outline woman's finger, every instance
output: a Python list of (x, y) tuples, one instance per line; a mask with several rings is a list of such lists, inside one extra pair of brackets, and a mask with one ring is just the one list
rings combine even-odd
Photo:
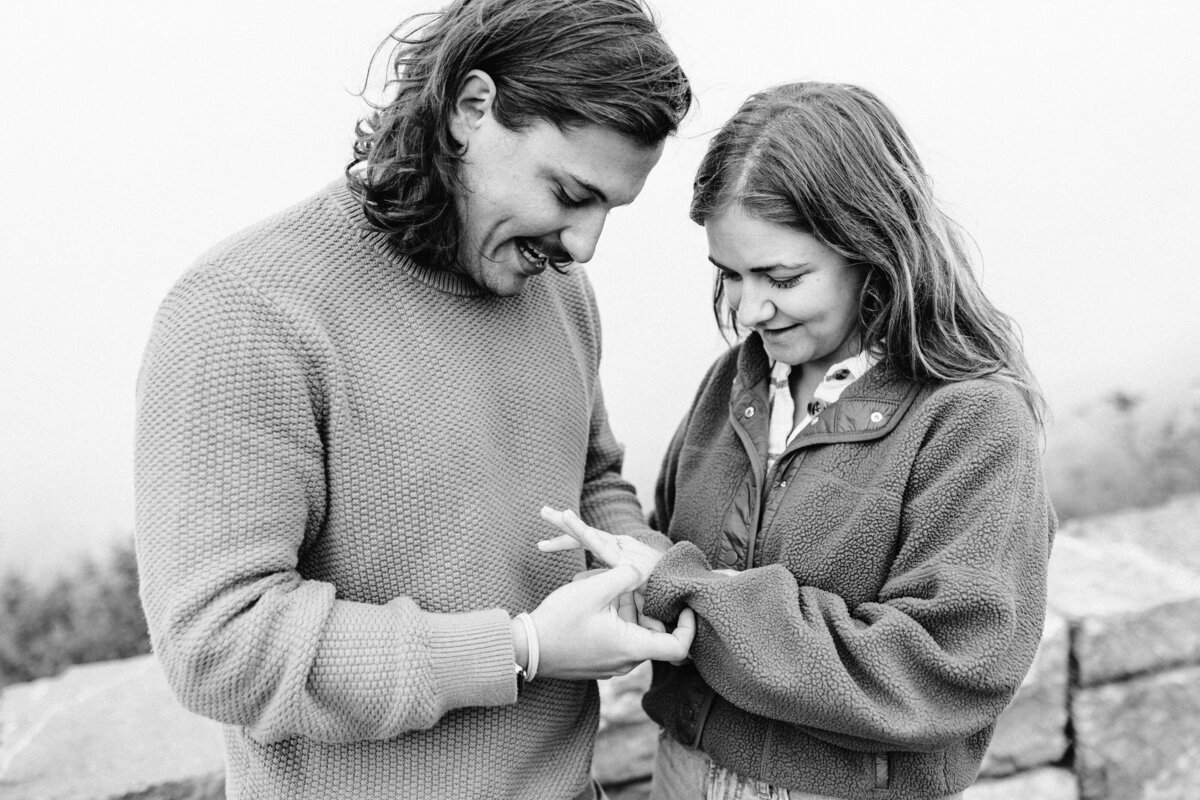
[(603, 561), (611, 566), (615, 566), (628, 561), (622, 552), (619, 537), (604, 531), (589, 526), (572, 511), (568, 509), (562, 512), (561, 517), (566, 530), (589, 550)]
[(544, 506), (540, 513), (543, 519), (559, 528), (586, 548), (604, 563), (612, 567), (629, 561), (622, 556), (616, 536), (589, 526), (570, 510), (558, 511)]
[(584, 546), (569, 534), (564, 533), (550, 539), (539, 541), (536, 546), (543, 552), (557, 552), (581, 549)]

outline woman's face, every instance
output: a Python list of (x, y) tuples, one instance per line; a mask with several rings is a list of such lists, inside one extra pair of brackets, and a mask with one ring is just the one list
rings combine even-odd
[(759, 332), (769, 357), (793, 365), (809, 365), (823, 372), (835, 363), (859, 352), (858, 323), (859, 294), (865, 275), (865, 268), (849, 264), (846, 259), (809, 234), (789, 227), (748, 216), (742, 208), (734, 206), (706, 220), (705, 227), (709, 245), (709, 258), (720, 272), (727, 304), (736, 312), (738, 323)]

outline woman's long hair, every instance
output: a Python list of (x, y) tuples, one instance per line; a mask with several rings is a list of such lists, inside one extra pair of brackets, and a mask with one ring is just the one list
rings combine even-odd
[(649, 148), (674, 132), (693, 101), (689, 83), (650, 15), (638, 0), (456, 0), (440, 12), (412, 17), (394, 30), (385, 87), (388, 99), (357, 125), (353, 158), (345, 170), (352, 189), (361, 200), (368, 220), (386, 233), (400, 253), (429, 268), (451, 270), (457, 262), (460, 228), (455, 197), (463, 188), (458, 177), (462, 148), (448, 130), (458, 94), (468, 72), (476, 68), (489, 74), (498, 89), (493, 111), (499, 123), (512, 130), (522, 130), (540, 119), (564, 129), (590, 123), (614, 130)]
[[(955, 381), (990, 376), (1013, 384), (1026, 400), (1038, 425), (1044, 425), (1046, 410), (1043, 397), (1026, 359), (1017, 325), (989, 301), (978, 284), (959, 228), (937, 207), (928, 178), (911, 143), (892, 112), (871, 92), (853, 85), (805, 82), (778, 86), (752, 95), (714, 137), (697, 173), (690, 215), (697, 224), (735, 205), (753, 217), (806, 232), (853, 263), (867, 267), (858, 305), (863, 344), (898, 374), (920, 382)], [(719, 324), (738, 331), (733, 309), (723, 320), (724, 286), (718, 275), (713, 294), (713, 308)]]

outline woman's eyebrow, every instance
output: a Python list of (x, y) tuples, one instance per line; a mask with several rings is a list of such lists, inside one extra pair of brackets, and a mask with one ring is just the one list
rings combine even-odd
[[(783, 269), (787, 270), (802, 269), (810, 266), (808, 262), (801, 261), (792, 263), (779, 263), (752, 267), (748, 270), (752, 273), (757, 273), (768, 272), (777, 269)], [(709, 255), (708, 259), (716, 268), (726, 271), (733, 271), (720, 263)]]

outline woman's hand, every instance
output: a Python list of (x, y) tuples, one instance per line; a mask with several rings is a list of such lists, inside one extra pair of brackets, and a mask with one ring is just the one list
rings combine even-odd
[(627, 564), (635, 567), (647, 579), (663, 555), (659, 550), (635, 538), (624, 535), (616, 535), (588, 526), (571, 510), (559, 511), (544, 506), (540, 513), (542, 518), (563, 531), (562, 535), (538, 543), (538, 548), (544, 552), (556, 552), (584, 547), (604, 564), (613, 567)]

